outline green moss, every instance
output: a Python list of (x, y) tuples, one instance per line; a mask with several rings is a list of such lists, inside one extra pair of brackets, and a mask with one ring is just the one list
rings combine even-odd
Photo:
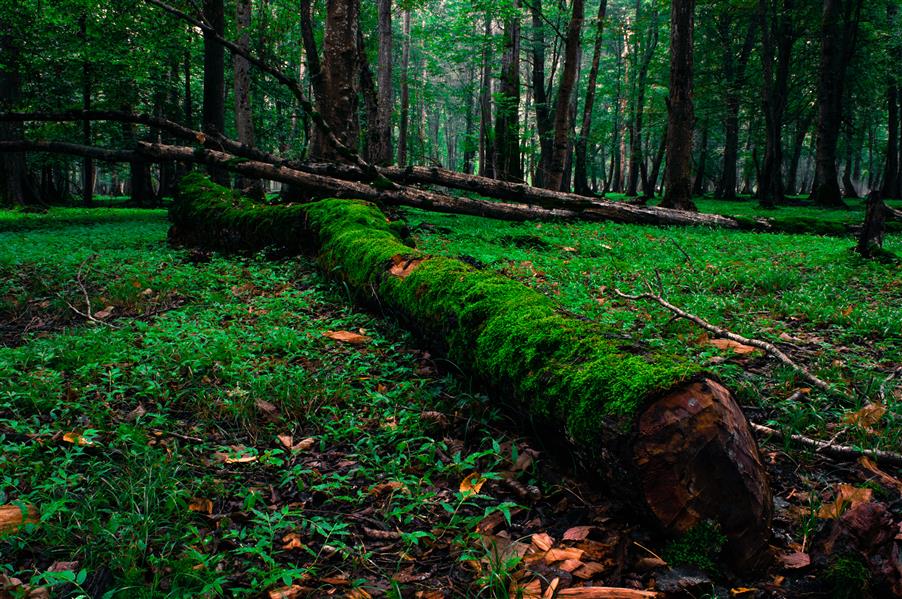
[(671, 565), (693, 566), (707, 572), (719, 572), (718, 560), (726, 540), (718, 525), (709, 521), (705, 521), (700, 523), (683, 535), (671, 541), (664, 550), (662, 557)]
[[(257, 249), (266, 244), (297, 250), (297, 239), (306, 238), (317, 254), (321, 268), (347, 283), (350, 289), (366, 299), (377, 298), (381, 309), (392, 311), (413, 324), (428, 340), (440, 340), (450, 360), (520, 402), (534, 418), (556, 423), (573, 441), (590, 446), (599, 439), (604, 425), (633, 426), (636, 411), (648, 401), (698, 374), (698, 368), (675, 356), (658, 352), (640, 352), (618, 340), (602, 327), (564, 315), (551, 299), (505, 276), (481, 270), (451, 258), (431, 257), (401, 242), (396, 228), (375, 205), (362, 201), (331, 199), (298, 206), (263, 206), (252, 203), (204, 179), (195, 177), (183, 182), (178, 208), (173, 211), (173, 223), (187, 236), (235, 249)], [(388, 271), (397, 259), (420, 260), (405, 277), (391, 276)]]
[(826, 576), (831, 592), (831, 596), (835, 599), (848, 599), (868, 597), (870, 589), (870, 572), (859, 556), (848, 554), (839, 557), (826, 571)]

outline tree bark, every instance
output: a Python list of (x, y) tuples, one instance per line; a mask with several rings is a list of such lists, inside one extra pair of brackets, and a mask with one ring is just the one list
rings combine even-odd
[[(319, 111), (324, 121), (342, 145), (349, 148), (357, 148), (359, 131), (358, 112), (358, 93), (359, 57), (357, 36), (360, 0), (330, 0), (327, 5), (327, 13), (323, 46), (322, 85), (323, 96), (319, 106)], [(319, 159), (346, 161), (346, 157), (320, 127), (313, 132), (314, 141), (311, 145), (311, 156)]]
[[(255, 143), (255, 130), (253, 120), (250, 92), (251, 83), (249, 70), (250, 66), (246, 58), (240, 55), (233, 55), (234, 82), (235, 118), (238, 141), (242, 144), (253, 147)], [(251, 23), (251, 0), (236, 0), (236, 22), (238, 34), (238, 46), (249, 52), (249, 31)], [(262, 181), (258, 180), (239, 178), (236, 182), (237, 187), (252, 197), (263, 198), (263, 190)]]
[(575, 149), (574, 188), (576, 193), (583, 195), (593, 194), (588, 184), (587, 167), (588, 144), (591, 133), (591, 127), (602, 48), (603, 35), (607, 6), (607, 0), (600, 0), (598, 12), (596, 19), (596, 28), (592, 59), (592, 64), (590, 69), (579, 136), (576, 143)]
[[(902, 51), (896, 50), (892, 53), (895, 60), (891, 61), (887, 83), (887, 90), (886, 94), (888, 109), (887, 143), (883, 183), (881, 190), (882, 196), (886, 198), (896, 197), (899, 187), (900, 172), (899, 163), (899, 133), (902, 129), (899, 125), (900, 117), (898, 80), (896, 74), (899, 59), (902, 55)], [(891, 3), (887, 6), (887, 12), (890, 31), (894, 31), (898, 12), (898, 7)]]
[(533, 64), (532, 73), (532, 83), (536, 120), (536, 126), (539, 143), (539, 156), (532, 182), (536, 187), (543, 187), (546, 176), (547, 166), (546, 162), (551, 153), (551, 143), (550, 132), (552, 126), (545, 79), (545, 25), (543, 21), (542, 0), (534, 0), (529, 4), (532, 21), (532, 58)]
[[(87, 157), (83, 160), (82, 169), (82, 205), (88, 208), (92, 204), (95, 179), (94, 166), (92, 158)], [(92, 72), (90, 60), (82, 59), (82, 108), (86, 111), (91, 110), (92, 88)], [(82, 143), (86, 145), (92, 145), (92, 122), (86, 119), (82, 124)], [(84, 12), (79, 19), (81, 42), (86, 50), (88, 46), (87, 25), (87, 16)]]
[(378, 112), (377, 121), (374, 125), (379, 132), (378, 137), (378, 144), (372, 151), (373, 161), (379, 165), (388, 165), (393, 161), (392, 138), (393, 83), (392, 78), (392, 0), (379, 0), (378, 9), (378, 26), (379, 38), (378, 61)]
[(847, 67), (854, 54), (862, 4), (862, 0), (824, 0), (821, 27), (821, 50), (818, 86), (818, 105), (819, 111), (814, 186), (811, 198), (816, 205), (828, 207), (843, 207), (844, 203), (838, 181), (837, 148), (842, 121), (844, 89)]
[(696, 210), (695, 205), (692, 199), (692, 136), (694, 124), (694, 115), (692, 95), (693, 55), (693, 33), (695, 0), (673, 0), (671, 6), (671, 35), (670, 54), (671, 58), (667, 155), (667, 181), (665, 194), (661, 207), (689, 210)]
[(733, 13), (732, 8), (728, 8), (719, 16), (718, 27), (718, 40), (723, 46), (722, 72), (726, 87), (724, 98), (726, 113), (724, 124), (725, 132), (723, 163), (721, 175), (716, 192), (717, 197), (733, 201), (737, 196), (737, 173), (738, 165), (740, 93), (744, 84), (748, 61), (754, 46), (756, 27), (755, 19), (751, 19), (748, 24), (744, 42), (738, 56), (734, 58), (734, 51), (731, 26)]
[[(4, 58), (0, 63), (0, 109), (7, 110), (14, 109), (19, 101), (21, 82), (21, 69), (19, 64), (21, 53), (20, 41), (15, 37), (16, 28), (12, 22), (16, 14), (0, 10), (0, 53)], [(0, 204), (15, 205), (25, 204), (27, 199), (25, 186), (26, 170), (26, 160), (23, 152), (4, 153), (0, 159)], [(10, 122), (0, 124), (0, 141), (13, 142), (21, 140), (23, 135), (21, 123)]]
[(760, 25), (762, 30), (762, 59), (764, 84), (762, 90), (766, 140), (764, 162), (758, 178), (758, 193), (761, 206), (772, 207), (783, 201), (785, 193), (782, 172), (782, 142), (781, 138), (788, 96), (789, 77), (793, 47), (797, 36), (793, 20), (794, 0), (758, 0)]
[(697, 169), (693, 185), (693, 195), (700, 196), (704, 194), (705, 189), (706, 169), (708, 158), (709, 130), (709, 123), (707, 117), (702, 124), (702, 137), (700, 147), (699, 157)]
[[(203, 106), (203, 131), (209, 135), (223, 134), (225, 130), (225, 102), (224, 57), (225, 49), (215, 36), (223, 37), (225, 24), (224, 13), (224, 0), (204, 0), (204, 19), (213, 31), (204, 30), (204, 73)], [(228, 179), (226, 171), (214, 168), (208, 171), (213, 180), (222, 185), (228, 185)], [(143, 181), (139, 174), (137, 183), (143, 186)]]
[(480, 107), (481, 111), (479, 156), (479, 175), (484, 177), (495, 178), (495, 171), (493, 160), (494, 137), (492, 127), (492, 82), (491, 75), (492, 45), (491, 41), (493, 33), (491, 17), (488, 12), (485, 14), (481, 82)]
[[(652, 13), (653, 17), (640, 65), (636, 82), (636, 98), (633, 110), (633, 119), (628, 128), (630, 139), (630, 151), (627, 186), (625, 192), (629, 196), (636, 196), (638, 192), (638, 185), (642, 161), (643, 163), (642, 140), (646, 87), (649, 67), (659, 40), (658, 12), (655, 6)], [(637, 2), (636, 12), (638, 21), (641, 2)]]
[(547, 163), (547, 175), (543, 186), (548, 189), (559, 191), (567, 191), (563, 187), (565, 163), (570, 144), (570, 105), (576, 82), (579, 58), (580, 35), (584, 18), (584, 0), (572, 0), (572, 13), (566, 36), (564, 66), (561, 76), (561, 80), (555, 104), (554, 129), (550, 158)]
[(474, 115), (474, 94), (476, 86), (476, 65), (472, 60), (469, 65), (468, 78), (468, 83), (466, 94), (465, 133), (464, 139), (463, 162), (463, 172), (468, 175), (473, 173), (474, 161), (478, 144), (475, 139), (474, 124), (475, 120)]
[[(560, 314), (552, 300), (522, 284), (449, 258), (431, 256), (405, 245), (392, 233), (384, 214), (371, 204), (333, 199), (304, 206), (263, 208), (236, 201), (226, 190), (198, 180), (184, 184), (180, 204), (173, 212), (173, 240), (233, 250), (253, 250), (264, 245), (281, 246), (287, 252), (312, 251), (326, 272), (344, 282), (357, 297), (391, 311), (417, 332), (421, 338), (496, 394), (508, 396), (522, 413), (543, 421), (555, 439), (562, 439), (581, 468), (636, 497), (657, 523), (669, 533), (683, 533), (705, 520), (715, 521), (728, 539), (724, 558), (740, 572), (767, 565), (773, 501), (765, 468), (745, 417), (730, 392), (698, 367), (685, 365), (671, 355), (607, 340), (612, 331)], [(572, 365), (568, 370), (555, 367), (564, 360)], [(499, 303), (498, 297), (515, 299)], [(363, 260), (364, 247), (371, 253)]]
[(495, 156), (493, 160), (496, 178), (506, 181), (519, 182), (524, 180), (520, 159), (519, 138), (520, 70), (520, 28), (518, 0), (513, 0), (515, 15), (508, 18), (504, 25), (504, 49), (501, 61), (501, 73), (495, 120), (495, 135), (494, 140)]
[(322, 66), (320, 61), (319, 50), (316, 43), (313, 27), (312, 0), (300, 0), (300, 13), (301, 35), (306, 61), (308, 75), (317, 107), (321, 107), (324, 98)]
[(377, 164), (376, 152), (382, 152), (383, 143), (381, 137), (383, 132), (379, 125), (379, 99), (375, 80), (367, 59), (365, 44), (362, 31), (358, 25), (356, 36), (357, 40), (359, 75), (359, 86), (364, 105), (365, 124), (365, 142), (360, 154), (364, 159), (373, 164)]
[(400, 166), (405, 166), (408, 162), (408, 150), (409, 102), (409, 81), (410, 51), (411, 15), (410, 10), (405, 10), (403, 18), (403, 45), (402, 54), (401, 77), (400, 120), (399, 128), (398, 157), (397, 161)]

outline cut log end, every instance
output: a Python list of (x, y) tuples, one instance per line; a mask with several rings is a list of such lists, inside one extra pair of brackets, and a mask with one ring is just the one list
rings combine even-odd
[(639, 417), (637, 442), (634, 448), (634, 457), (645, 502), (656, 518), (670, 534), (684, 533), (703, 521), (709, 520), (718, 523), (727, 540), (724, 557), (739, 571), (750, 571), (766, 565), (770, 560), (769, 541), (773, 507), (769, 481), (756, 444), (744, 415), (728, 390), (713, 380), (703, 379), (677, 389), (651, 404)]

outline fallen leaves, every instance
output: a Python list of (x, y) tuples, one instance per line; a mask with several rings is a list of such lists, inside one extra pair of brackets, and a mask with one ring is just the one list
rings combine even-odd
[(871, 501), (873, 492), (870, 488), (859, 488), (849, 484), (843, 483), (837, 484), (836, 496), (833, 502), (823, 505), (817, 513), (817, 517), (825, 519), (835, 519), (840, 517), (846, 509), (851, 509), (861, 504)]
[(205, 498), (193, 497), (189, 503), (188, 507), (189, 511), (208, 514), (212, 514), (213, 508), (213, 502), (209, 499)]
[(327, 331), (323, 333), (323, 336), (333, 340), (351, 344), (362, 344), (371, 340), (371, 338), (362, 334), (349, 331), (342, 330), (340, 331)]
[(779, 555), (778, 558), (784, 569), (793, 570), (805, 568), (809, 566), (811, 562), (810, 554), (800, 551), (796, 551), (792, 553)]
[(252, 453), (253, 450), (243, 446), (230, 446), (231, 453), (223, 452), (214, 452), (212, 457), (215, 461), (227, 464), (242, 463), (248, 463), (258, 461), (258, 456), (254, 453)]
[(877, 403), (871, 403), (854, 412), (846, 414), (843, 418), (843, 422), (853, 425), (865, 430), (870, 431), (875, 424), (883, 417), (887, 410), (883, 404)]
[(477, 472), (473, 472), (462, 480), (459, 487), (460, 492), (466, 497), (470, 497), (479, 493), (486, 480), (486, 479)]
[(280, 444), (287, 449), (294, 452), (306, 451), (313, 447), (316, 441), (313, 437), (306, 438), (295, 443), (294, 443), (292, 434), (281, 434), (276, 436)]
[(7, 504), (5, 505), (0, 505), (0, 534), (10, 533), (14, 533), (22, 526), (28, 524), (36, 524), (38, 521), (38, 512), (35, 506), (29, 505), (23, 505)]
[(865, 469), (876, 476), (883, 483), (896, 489), (900, 493), (902, 493), (902, 481), (888, 474), (879, 468), (873, 460), (866, 456), (861, 456), (857, 462)]
[(719, 338), (717, 339), (710, 339), (707, 343), (724, 351), (730, 351), (735, 354), (742, 355), (750, 354), (758, 350), (757, 348), (747, 345), (728, 339), (723, 339)]
[(80, 446), (89, 446), (94, 445), (94, 442), (80, 434), (75, 432), (67, 432), (63, 434), (62, 439), (65, 442)]
[(410, 275), (419, 265), (424, 260), (421, 258), (417, 258), (411, 259), (401, 255), (392, 256), (392, 265), (389, 271), (392, 276), (398, 277), (403, 279)]

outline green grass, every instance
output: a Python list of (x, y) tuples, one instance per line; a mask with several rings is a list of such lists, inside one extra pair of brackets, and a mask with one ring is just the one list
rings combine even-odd
[[(852, 239), (808, 235), (764, 234), (695, 228), (666, 228), (604, 223), (512, 223), (410, 210), (406, 212), (419, 247), (428, 252), (462, 258), (518, 279), (556, 299), (566, 309), (620, 331), (623, 337), (697, 360), (725, 379), (745, 404), (768, 407), (771, 421), (794, 432), (821, 435), (847, 411), (857, 409), (865, 398), (874, 398), (885, 375), (902, 362), (902, 279), (898, 265), (863, 260), (851, 251)], [(630, 293), (649, 291), (647, 285), (684, 309), (741, 334), (776, 342), (840, 391), (856, 391), (859, 399), (850, 401), (814, 391), (805, 402), (782, 402), (798, 387), (811, 387), (791, 370), (764, 358), (735, 356), (709, 345), (703, 331), (650, 302), (630, 302), (616, 298), (614, 288)], [(900, 396), (887, 392), (890, 414), (879, 423), (877, 436), (851, 426), (841, 439), (849, 443), (896, 450), (902, 441)], [(902, 254), (902, 236), (888, 236), (886, 249)]]
[[(337, 588), (321, 579), (330, 577), (396, 594), (437, 584), (428, 580), (403, 584), (390, 581), (393, 574), (413, 563), (428, 573), (434, 562), (447, 571), (456, 561), (481, 558), (474, 526), (488, 514), (512, 509), (504, 494), (491, 492), (493, 480), (517, 458), (517, 444), (497, 431), (498, 409), (436, 372), (426, 354), (409, 349), (409, 335), (387, 321), (353, 310), (343, 289), (326, 283), (307, 259), (274, 261), (258, 258), (199, 257), (167, 246), (165, 213), (140, 211), (132, 221), (115, 212), (56, 209), (44, 216), (1, 213), (0, 219), (33, 221), (32, 232), (0, 232), (0, 273), (8, 310), (36, 298), (51, 298), (37, 314), (72, 313), (63, 300), (85, 309), (75, 278), (80, 266), (95, 307), (110, 303), (139, 316), (156, 305), (165, 309), (151, 317), (111, 316), (103, 326), (77, 318), (60, 329), (28, 333), (0, 354), (0, 502), (37, 505), (41, 521), (0, 538), (0, 572), (34, 585), (51, 583), (62, 596), (98, 589), (107, 597), (257, 596), (267, 589), (295, 582), (312, 588), (315, 595)], [(459, 482), (475, 471), (490, 479), (479, 496), (466, 497), (458, 491)], [(342, 344), (322, 336), (329, 330), (364, 331), (371, 340), (361, 345)], [(314, 440), (309, 448), (296, 451), (286, 448), (277, 436)], [(391, 548), (368, 537), (363, 526), (394, 534)], [(212, 501), (212, 515), (190, 510), (194, 497)], [(303, 547), (285, 550), (285, 534), (296, 533)], [(216, 455), (252, 456), (254, 461), (225, 463)], [(82, 445), (65, 442), (65, 433), (76, 433), (90, 443)], [(58, 573), (48, 571), (57, 562), (77, 562)]]

